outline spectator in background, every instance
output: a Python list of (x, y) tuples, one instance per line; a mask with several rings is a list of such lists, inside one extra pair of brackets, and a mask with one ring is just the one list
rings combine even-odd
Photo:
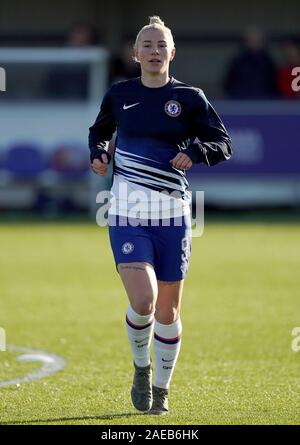
[[(83, 100), (87, 98), (88, 92), (88, 67), (82, 64), (70, 64), (66, 65), (59, 65), (50, 70), (46, 82), (46, 87), (48, 98), (56, 100)], [(96, 30), (88, 24), (83, 22), (78, 22), (71, 27), (67, 35), (65, 43), (65, 47), (80, 49), (97, 45), (99, 42), (98, 36)]]
[(294, 77), (292, 75), (292, 71), (294, 67), (300, 67), (300, 47), (299, 43), (295, 40), (289, 40), (284, 43), (283, 50), (284, 63), (278, 68), (277, 75), (277, 83), (279, 91), (281, 97), (285, 99), (300, 99), (300, 92), (293, 91), (292, 86), (292, 82)]
[(251, 28), (246, 31), (242, 47), (238, 54), (234, 58), (230, 64), (224, 82), (224, 89), (229, 98), (236, 99), (267, 99), (274, 98), (278, 95), (276, 83), (276, 69), (272, 59), (265, 45), (265, 38), (261, 31), (255, 28)]
[(134, 57), (133, 43), (130, 39), (126, 39), (123, 44), (121, 48), (120, 53), (115, 56), (111, 58), (110, 62), (109, 73), (109, 83), (110, 85), (118, 81), (126, 80), (132, 78), (140, 76), (140, 69), (139, 65), (135, 62)]
[(89, 24), (84, 22), (78, 22), (73, 24), (68, 33), (66, 41), (66, 45), (79, 48), (89, 46), (96, 46), (99, 42), (99, 37), (96, 29)]

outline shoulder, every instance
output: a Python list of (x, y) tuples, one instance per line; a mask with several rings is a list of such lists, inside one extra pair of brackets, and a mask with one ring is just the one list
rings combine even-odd
[(135, 89), (138, 84), (138, 79), (140, 78), (133, 78), (126, 80), (118, 81), (112, 84), (106, 91), (103, 96), (102, 101), (106, 104), (112, 104), (116, 98), (116, 97), (125, 92), (132, 91), (136, 90)]
[(193, 104), (196, 106), (203, 105), (203, 106), (207, 106), (208, 101), (204, 92), (201, 88), (193, 86), (176, 79), (174, 79), (173, 82), (173, 87), (176, 92), (183, 96)]
[(188, 95), (192, 98), (206, 100), (206, 97), (202, 89), (191, 85), (176, 79), (173, 79), (173, 88), (176, 90), (180, 91), (184, 94)]
[(112, 84), (108, 91), (111, 95), (117, 94), (123, 91), (127, 91), (134, 90), (139, 83), (139, 77), (134, 77), (136, 78), (132, 78), (125, 80), (118, 81)]

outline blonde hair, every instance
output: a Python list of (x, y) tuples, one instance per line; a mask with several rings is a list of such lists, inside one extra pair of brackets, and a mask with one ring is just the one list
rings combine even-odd
[(140, 31), (138, 33), (135, 42), (134, 47), (135, 51), (137, 49), (139, 40), (143, 31), (151, 29), (159, 29), (162, 31), (166, 32), (169, 36), (170, 41), (173, 47), (175, 47), (173, 36), (171, 31), (170, 28), (166, 27), (164, 23), (159, 16), (150, 16), (149, 19), (149, 24), (142, 27)]

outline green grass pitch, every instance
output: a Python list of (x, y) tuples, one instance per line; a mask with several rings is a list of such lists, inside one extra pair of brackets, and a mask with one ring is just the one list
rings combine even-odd
[[(170, 394), (170, 414), (167, 418), (140, 414), (131, 406), (130, 391), (133, 373), (131, 353), (127, 341), (124, 319), (127, 306), (127, 298), (115, 268), (106, 230), (89, 223), (62, 224), (1, 224), (0, 229), (0, 324), (6, 331), (7, 343), (32, 348), (40, 349), (60, 355), (67, 361), (66, 368), (52, 376), (29, 383), (0, 389), (0, 423), (25, 424), (272, 424), (300, 424), (300, 352), (293, 352), (291, 347), (293, 327), (300, 326), (300, 268), (300, 228), (298, 224), (229, 223), (223, 224), (207, 223), (203, 237), (194, 239), (190, 271), (186, 279), (182, 309), (183, 335), (181, 351), (173, 377)], [(19, 363), (15, 360), (17, 352), (0, 352), (0, 381), (23, 375), (39, 367), (38, 363)]]

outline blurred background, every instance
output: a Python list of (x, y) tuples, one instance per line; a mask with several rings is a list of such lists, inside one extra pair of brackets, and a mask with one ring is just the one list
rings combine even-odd
[(262, 2), (255, 0), (243, 7), (235, 0), (208, 2), (188, 1), (129, 1), (113, 0), (109, 2), (90, 0), (73, 2), (65, 0), (51, 2), (2, 0), (0, 6), (0, 66), (6, 71), (6, 91), (0, 91), (0, 218), (41, 217), (46, 220), (67, 217), (88, 219), (95, 216), (97, 190), (109, 186), (111, 176), (104, 179), (90, 173), (87, 141), (88, 127), (94, 122), (105, 90), (114, 82), (139, 75), (139, 66), (132, 61), (132, 46), (139, 28), (148, 23), (148, 15), (158, 14), (172, 30), (178, 54), (171, 66), (171, 74), (182, 81), (202, 88), (221, 116), (233, 140), (234, 155), (231, 161), (210, 169), (204, 165), (196, 165), (188, 174), (191, 190), (204, 190), (206, 211), (244, 212), (248, 215), (258, 211), (281, 210), (298, 215), (300, 207), (300, 144), (299, 139), (300, 93), (292, 89), (292, 68), (300, 65), (300, 3), (296, 0)]
[(300, 96), (292, 87), (292, 69), (300, 65), (300, 0), (196, 1), (56, 0), (0, 0), (0, 68), (5, 68), (6, 80), (1, 69), (0, 94), (0, 327), (5, 328), (7, 343), (58, 354), (68, 362), (64, 370), (42, 381), (2, 388), (3, 382), (36, 370), (41, 364), (16, 360), (18, 348), (0, 352), (0, 424), (65, 423), (145, 424), (144, 416), (137, 416), (130, 403), (129, 389), (132, 381), (130, 350), (124, 336), (124, 316), (127, 305), (126, 292), (117, 276), (106, 228), (102, 230), (96, 223), (96, 193), (109, 185), (112, 177), (102, 178), (92, 173), (89, 163), (88, 129), (95, 121), (104, 92), (114, 82), (139, 75), (139, 68), (131, 60), (134, 37), (151, 15), (158, 14), (173, 31), (177, 53), (170, 72), (174, 77), (202, 89), (221, 116), (233, 140), (234, 154), (231, 160), (211, 168), (197, 164), (187, 174), (192, 190), (205, 191), (205, 236), (193, 239), (193, 250), (182, 310), (185, 338), (171, 393), (172, 411), (160, 424), (299, 424), (300, 400), (299, 351), (291, 350), (294, 328), (299, 327), (300, 201)]

